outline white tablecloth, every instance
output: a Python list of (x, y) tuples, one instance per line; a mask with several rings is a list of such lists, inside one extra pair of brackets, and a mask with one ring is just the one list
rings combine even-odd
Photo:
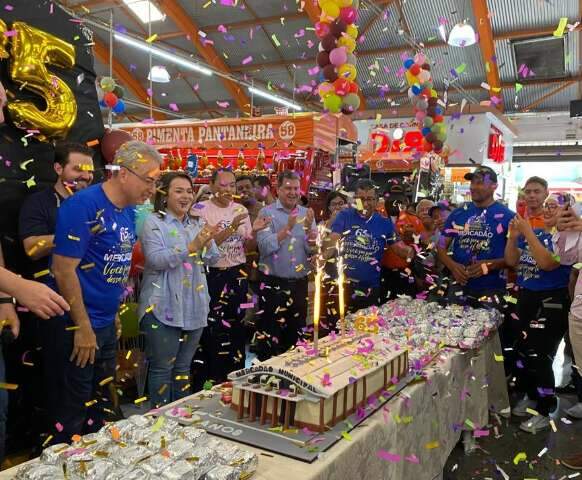
[[(495, 332), (478, 351), (462, 351), (454, 349), (442, 353), (428, 370), (427, 381), (416, 383), (408, 386), (396, 397), (351, 432), (351, 440), (342, 439), (312, 464), (305, 463), (246, 446), (239, 446), (259, 453), (259, 468), (253, 479), (258, 480), (337, 480), (361, 478), (368, 480), (432, 480), (439, 477), (450, 453), (459, 439), (462, 429), (478, 429), (488, 424), (489, 408), (499, 411), (509, 406), (503, 363), (498, 361), (501, 351), (499, 336)], [(0, 473), (0, 479), (13, 477), (17, 469), (11, 469)]]

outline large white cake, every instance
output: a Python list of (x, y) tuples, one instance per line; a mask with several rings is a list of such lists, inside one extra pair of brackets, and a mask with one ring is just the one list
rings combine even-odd
[(367, 399), (384, 391), (408, 373), (408, 352), (386, 338), (371, 334), (353, 334), (344, 339), (329, 336), (319, 341), (319, 355), (315, 354), (311, 345), (299, 347), (254, 366), (233, 372), (228, 377), (233, 383), (232, 408), (238, 411), (238, 417), (274, 426), (280, 425), (286, 429), (292, 426), (308, 428), (315, 431), (323, 431), (346, 418), (359, 407), (365, 407)]

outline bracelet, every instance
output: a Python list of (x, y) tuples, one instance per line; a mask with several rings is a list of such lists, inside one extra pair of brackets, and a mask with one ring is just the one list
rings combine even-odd
[(1, 297), (0, 300), (0, 304), (14, 304), (15, 300), (13, 297)]

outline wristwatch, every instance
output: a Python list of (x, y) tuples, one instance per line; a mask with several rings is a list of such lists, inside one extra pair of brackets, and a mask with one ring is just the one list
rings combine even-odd
[(15, 300), (13, 297), (0, 297), (0, 304), (14, 304)]

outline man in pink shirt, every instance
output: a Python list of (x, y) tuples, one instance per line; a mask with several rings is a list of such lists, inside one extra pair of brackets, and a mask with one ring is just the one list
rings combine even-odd
[[(582, 262), (582, 220), (569, 204), (559, 213), (557, 225), (558, 232), (555, 238), (559, 254), (561, 258), (561, 263), (574, 265), (574, 268), (578, 268), (578, 264)], [(569, 333), (576, 365), (582, 366), (582, 276), (579, 274), (575, 287), (574, 297), (571, 307), (569, 321)], [(561, 463), (565, 466), (574, 470), (582, 470), (582, 452), (561, 460)]]
[[(211, 226), (219, 226), (220, 233), (214, 239), (221, 254), (207, 272), (207, 282), (211, 299), (208, 323), (201, 340), (204, 363), (197, 380), (213, 380), (216, 384), (224, 381), (229, 373), (245, 366), (245, 332), (242, 320), (245, 314), (245, 305), (252, 301), (247, 298), (248, 284), (245, 269), (246, 257), (245, 248), (256, 248), (256, 241), (253, 237), (254, 232), (250, 222), (248, 210), (241, 204), (232, 201), (236, 191), (236, 177), (230, 169), (216, 169), (213, 174), (210, 184), (212, 195), (210, 199), (196, 204), (192, 207), (191, 215), (198, 217)], [(256, 230), (263, 228), (269, 223), (267, 219), (262, 218), (255, 221)]]

